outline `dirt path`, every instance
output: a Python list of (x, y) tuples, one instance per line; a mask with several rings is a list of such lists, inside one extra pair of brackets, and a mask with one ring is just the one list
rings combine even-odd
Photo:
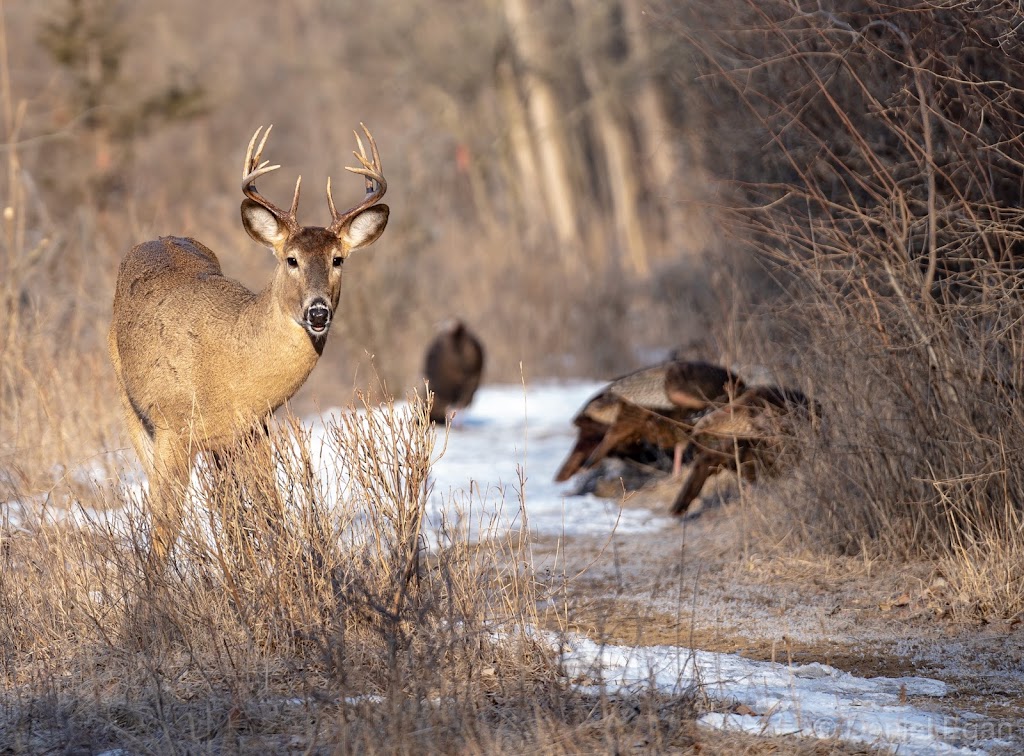
[[(743, 503), (738, 499), (653, 534), (617, 534), (610, 539), (583, 537), (539, 540), (534, 550), (538, 560), (560, 575), (575, 576), (564, 595), (553, 601), (550, 626), (565, 626), (597, 640), (624, 645), (670, 644), (734, 653), (755, 660), (801, 663), (821, 662), (862, 677), (924, 676), (945, 681), (951, 692), (944, 698), (913, 702), (952, 718), (967, 710), (986, 717), (978, 738), (1009, 737), (1024, 746), (1024, 623), (1016, 622), (966, 624), (949, 619), (943, 596), (944, 583), (930, 565), (887, 564), (851, 558), (811, 559), (743, 545), (758, 542), (745, 528)], [(664, 512), (671, 491), (657, 489), (632, 496), (624, 506)]]

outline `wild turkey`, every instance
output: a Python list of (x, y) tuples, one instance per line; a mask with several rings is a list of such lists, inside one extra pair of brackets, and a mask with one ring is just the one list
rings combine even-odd
[(628, 374), (612, 381), (585, 403), (573, 420), (578, 430), (575, 445), (554, 477), (557, 482), (564, 482), (580, 471), (590, 469), (609, 456), (627, 459), (644, 459), (653, 451), (670, 452), (689, 441), (689, 434), (699, 413), (718, 402), (724, 402), (744, 388), (741, 379), (724, 368), (704, 362), (669, 361)]
[(747, 389), (733, 401), (710, 411), (696, 422), (685, 454), (692, 455), (693, 465), (671, 508), (672, 515), (683, 516), (699, 495), (707, 479), (724, 468), (734, 470), (750, 482), (762, 474), (776, 471), (782, 457), (794, 450), (793, 444), (800, 425), (811, 420), (812, 413), (820, 417), (820, 407), (798, 390), (775, 386), (756, 386)]
[(432, 422), (443, 423), (453, 410), (469, 406), (480, 383), (484, 365), (484, 350), (480, 341), (460, 319), (446, 322), (429, 346), (426, 354), (424, 372), (428, 388), (434, 395), (430, 416)]

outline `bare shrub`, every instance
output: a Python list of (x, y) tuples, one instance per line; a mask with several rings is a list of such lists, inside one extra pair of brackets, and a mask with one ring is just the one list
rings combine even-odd
[(737, 181), (736, 223), (787, 288), (784, 309), (777, 311), (767, 344), (791, 357), (773, 362), (803, 379), (826, 404), (827, 430), (808, 478), (807, 495), (794, 513), (817, 542), (842, 551), (866, 550), (904, 557), (927, 555), (944, 559), (990, 613), (1011, 614), (1024, 608), (1020, 559), (1012, 545), (1019, 538), (1024, 487), (1024, 408), (1020, 397), (1022, 354), (1019, 252), (1021, 216), (1019, 124), (1024, 113), (1024, 83), (1019, 66), (1020, 42), (1005, 34), (1014, 3), (973, 4), (920, 1), (904, 5), (836, 3), (831, 12), (783, 2), (740, 4), (728, 20), (735, 30), (691, 39), (703, 51), (721, 91), (755, 119), (729, 135), (736, 152), (720, 163)]
[(0, 534), (0, 677), (8, 694), (0, 705), (0, 748), (17, 752), (120, 749), (160, 753), (215, 750), (433, 752), (556, 753), (614, 749), (616, 743), (645, 741), (655, 748), (694, 743), (691, 722), (699, 710), (693, 690), (672, 697), (644, 691), (627, 698), (596, 695), (567, 684), (548, 641), (536, 634), (539, 605), (561, 617), (567, 584), (534, 568), (529, 535), (520, 531), (477, 542), (487, 523), (470, 524), (472, 500), (445, 510), (440, 520), (425, 520), (430, 462), (444, 451), (424, 405), (414, 399), (407, 406), (367, 405), (308, 426), (287, 418), (270, 433), (276, 485), (267, 489), (266, 444), (244, 445), (198, 471), (186, 496), (186, 520), (168, 569), (151, 569), (144, 499), (130, 475), (116, 488), (100, 484), (73, 497), (58, 491), (47, 505), (21, 492), (22, 508), (9, 503)]
[[(84, 259), (104, 242), (95, 227), (95, 214), (87, 210), (76, 214), (67, 225), (55, 219), (32, 174), (23, 166), (16, 144), (12, 143), (4, 154), (6, 196), (0, 205), (0, 402), (0, 490), (6, 479), (17, 478), (21, 484), (39, 489), (49, 487), (85, 459), (87, 464), (103, 460), (87, 459), (110, 444), (110, 430), (116, 413), (104, 398), (110, 384), (103, 340), (95, 327), (97, 312), (87, 304), (86, 292), (109, 284), (110, 276)], [(19, 135), (16, 128), (11, 136), (14, 143)]]

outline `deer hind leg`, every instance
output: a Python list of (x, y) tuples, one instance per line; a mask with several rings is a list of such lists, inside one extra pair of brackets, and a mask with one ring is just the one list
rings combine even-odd
[(153, 460), (150, 470), (150, 507), (151, 533), (150, 566), (160, 572), (168, 565), (170, 553), (181, 532), (184, 508), (183, 499), (186, 494), (191, 475), (192, 459), (186, 446), (176, 440), (158, 435), (153, 444)]
[(148, 510), (150, 529), (150, 540), (148, 566), (156, 570), (155, 574), (160, 574), (167, 562), (169, 553), (180, 529), (181, 515), (181, 497), (189, 479), (190, 467), (180, 450), (162, 432), (159, 437), (151, 418), (134, 402), (126, 387), (121, 385), (121, 397), (124, 423), (149, 483)]

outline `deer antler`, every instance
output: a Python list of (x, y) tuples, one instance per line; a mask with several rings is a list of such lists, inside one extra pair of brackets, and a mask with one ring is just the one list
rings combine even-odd
[(362, 211), (376, 203), (386, 193), (387, 183), (383, 175), (380, 158), (375, 140), (365, 124), (359, 123), (370, 144), (372, 159), (368, 158), (362, 141), (358, 133), (354, 131), (359, 151), (353, 153), (363, 167), (346, 167), (347, 170), (365, 177), (366, 193), (362, 202), (342, 213), (337, 212), (332, 195), (330, 177), (327, 182), (327, 198), (333, 220), (330, 230), (335, 233), (339, 233), (350, 219)]
[(245, 196), (263, 207), (270, 212), (283, 224), (293, 231), (299, 228), (296, 216), (300, 193), (301, 175), (297, 178), (291, 207), (289, 211), (285, 211), (275, 205), (259, 193), (255, 185), (256, 178), (280, 168), (280, 164), (270, 165), (270, 160), (260, 162), (265, 145), (272, 129), (272, 125), (265, 130), (257, 148), (256, 143), (263, 130), (262, 126), (257, 129), (249, 143), (243, 165), (242, 191)]

